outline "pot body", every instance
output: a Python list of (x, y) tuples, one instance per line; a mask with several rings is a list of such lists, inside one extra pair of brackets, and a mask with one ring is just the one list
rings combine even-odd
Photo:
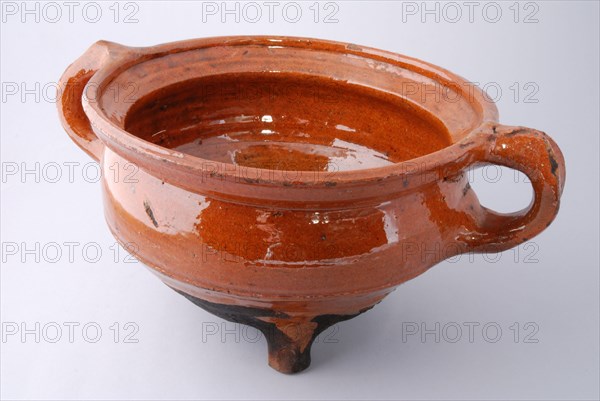
[[(103, 182), (105, 213), (109, 227), (122, 244), (129, 244), (139, 258), (173, 280), (173, 286), (186, 291), (199, 291), (193, 295), (202, 295), (202, 289), (211, 290), (216, 298), (243, 298), (256, 306), (271, 307), (278, 301), (328, 298), (335, 299), (389, 292), (397, 285), (420, 274), (436, 263), (468, 250), (469, 245), (459, 239), (476, 226), (482, 209), (463, 174), (450, 180), (441, 179), (382, 202), (322, 208), (294, 209), (275, 207), (267, 203), (254, 205), (198, 194), (173, 185), (142, 170), (138, 170), (127, 160), (107, 149), (102, 161), (104, 173)], [(333, 302), (325, 313), (334, 313), (336, 309)]]
[(304, 369), (310, 362), (310, 344), (318, 334), (332, 324), (355, 316), (371, 308), (399, 284), (420, 274), (440, 261), (465, 251), (465, 243), (456, 240), (462, 227), (472, 226), (479, 206), (464, 176), (451, 181), (437, 181), (388, 201), (352, 207), (291, 210), (264, 205), (249, 205), (197, 194), (170, 184), (141, 170), (135, 170), (130, 162), (107, 149), (102, 160), (104, 174), (103, 187), (106, 220), (115, 237), (158, 275), (166, 284), (185, 295), (198, 305), (224, 318), (256, 327), (263, 331), (269, 342), (271, 366), (283, 372), (294, 372)]
[[(258, 52), (275, 38), (258, 38), (214, 39), (133, 50), (105, 42), (98, 43), (68, 69), (61, 81), (66, 89), (58, 105), (63, 125), (76, 143), (101, 163), (104, 211), (109, 228), (120, 243), (142, 261), (168, 285), (202, 307), (226, 319), (255, 326), (268, 337), (270, 366), (287, 373), (300, 371), (310, 364), (310, 346), (315, 337), (330, 325), (357, 315), (374, 306), (398, 285), (418, 275), (443, 260), (468, 251), (500, 251), (522, 243), (546, 228), (556, 215), (565, 178), (564, 161), (556, 144), (544, 133), (526, 128), (499, 125), (494, 105), (484, 104), (479, 91), (459, 104), (425, 101), (425, 107), (451, 129), (452, 145), (434, 153), (386, 168), (332, 175), (325, 172), (299, 171), (299, 176), (287, 177), (281, 172), (202, 161), (149, 144), (124, 131), (123, 121), (127, 107), (103, 99), (95, 104), (80, 96), (92, 83), (97, 85), (97, 94), (126, 74), (159, 88), (161, 75), (152, 76), (148, 69), (134, 67), (142, 60), (153, 60), (157, 72), (167, 64), (177, 71), (185, 71), (184, 49), (232, 42), (250, 45), (248, 52)], [(530, 177), (536, 195), (527, 209), (511, 214), (499, 214), (480, 205), (467, 180), (467, 168), (491, 162), (521, 170)], [(445, 87), (461, 83), (459, 77), (425, 63), (384, 52), (332, 42), (278, 38), (276, 43), (309, 49), (315, 45), (323, 58), (323, 51), (352, 52), (365, 57), (383, 58), (413, 73), (399, 72), (398, 77), (412, 78), (418, 72)], [(360, 72), (357, 76), (371, 83), (388, 81)], [(174, 53), (179, 61), (160, 62), (162, 56)], [(367, 62), (363, 65), (376, 71), (387, 70)], [(235, 51), (229, 64), (239, 69)], [(358, 68), (356, 60), (351, 59), (351, 68)]]

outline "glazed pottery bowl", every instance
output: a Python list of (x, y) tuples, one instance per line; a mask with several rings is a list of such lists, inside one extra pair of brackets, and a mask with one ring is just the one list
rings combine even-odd
[[(398, 285), (422, 273), (440, 261), (465, 252), (503, 251), (528, 240), (546, 228), (556, 215), (565, 178), (564, 159), (556, 144), (544, 133), (528, 128), (499, 125), (496, 106), (464, 79), (431, 64), (389, 52), (348, 44), (321, 40), (284, 37), (220, 37), (179, 42), (144, 48), (131, 48), (104, 41), (95, 44), (66, 70), (61, 80), (60, 118), (71, 139), (101, 164), (105, 217), (112, 234), (168, 285), (203, 308), (227, 320), (252, 325), (266, 334), (270, 366), (284, 373), (298, 372), (309, 366), (311, 342), (326, 328), (370, 309)], [(513, 214), (501, 214), (481, 206), (467, 179), (466, 170), (489, 162), (519, 170), (530, 178), (535, 195), (529, 207)]]

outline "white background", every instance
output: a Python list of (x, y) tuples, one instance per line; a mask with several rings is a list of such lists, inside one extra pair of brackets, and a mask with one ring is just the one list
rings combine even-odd
[[(262, 19), (255, 23), (230, 15), (203, 15), (201, 2), (135, 2), (133, 6), (118, 5), (117, 23), (112, 2), (98, 2), (103, 13), (97, 23), (92, 8), (82, 13), (84, 3), (78, 3), (70, 23), (67, 6), (59, 2), (63, 16), (55, 23), (56, 11), (38, 3), (39, 15), (21, 15), (23, 5), (17, 1), (18, 14), (4, 1), (1, 32), (1, 150), (2, 166), (1, 371), (2, 399), (536, 399), (597, 399), (599, 395), (598, 157), (599, 145), (599, 8), (597, 2), (543, 1), (526, 3), (497, 2), (503, 13), (496, 24), (494, 10), (478, 2), (471, 23), (467, 6), (458, 1), (461, 18), (444, 3), (427, 3), (429, 9), (439, 8), (439, 15), (421, 13), (423, 5), (416, 1), (417, 15), (408, 14), (407, 2), (337, 2), (336, 23), (323, 23), (325, 3), (320, 4), (319, 22), (315, 22), (310, 2), (299, 2), (303, 15), (296, 24), (285, 20), (280, 2), (270, 23), (264, 2)], [(202, 36), (274, 34), (332, 39), (394, 51), (430, 61), (486, 86), (498, 104), (502, 124), (531, 126), (551, 134), (565, 154), (568, 176), (561, 210), (554, 224), (524, 247), (485, 259), (481, 254), (443, 263), (399, 288), (372, 311), (327, 331), (314, 345), (312, 368), (298, 375), (284, 376), (266, 366), (266, 344), (252, 329), (226, 324), (170, 290), (139, 263), (126, 263), (123, 249), (115, 258), (114, 242), (103, 219), (99, 183), (92, 183), (95, 170), (88, 157), (71, 142), (59, 124), (51, 88), (66, 67), (99, 38), (137, 47)], [(532, 191), (522, 178), (505, 169), (499, 182), (491, 183), (500, 169), (475, 172), (474, 185), (483, 203), (502, 211), (515, 210), (527, 204)], [(423, 325), (441, 335), (408, 335), (407, 329)], [(54, 162), (63, 167), (57, 183), (47, 182), (55, 177)], [(125, 15), (133, 10), (138, 23), (124, 23)], [(65, 243), (78, 242), (71, 261)], [(64, 162), (75, 162), (71, 183)], [(23, 169), (35, 169), (39, 162), (39, 176), (22, 174)], [(469, 341), (468, 322), (476, 324), (473, 341)], [(93, 344), (94, 326), (103, 329), (99, 340)], [(62, 327), (62, 337), (53, 344), (56, 326)], [(524, 23), (525, 17), (534, 11), (537, 22)], [(70, 342), (68, 323), (78, 324)], [(462, 336), (453, 344), (457, 325), (462, 327)], [(63, 257), (53, 264), (56, 248), (57, 243)], [(102, 256), (93, 263), (95, 247), (101, 248)], [(24, 249), (34, 249), (39, 242), (38, 254), (27, 254)], [(137, 327), (133, 344), (125, 339)], [(34, 91), (22, 98), (22, 88)], [(498, 326), (502, 336), (493, 343)], [(81, 330), (88, 323), (87, 338)], [(33, 331), (23, 338), (22, 329)]]

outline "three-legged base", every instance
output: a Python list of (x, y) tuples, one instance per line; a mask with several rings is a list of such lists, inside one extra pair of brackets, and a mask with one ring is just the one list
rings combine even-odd
[(350, 319), (371, 308), (366, 308), (355, 314), (343, 315), (326, 314), (308, 317), (304, 316), (298, 317), (267, 309), (215, 303), (204, 300), (176, 290), (198, 306), (215, 315), (229, 321), (248, 325), (261, 331), (268, 342), (269, 365), (276, 370), (283, 373), (296, 373), (308, 368), (311, 362), (310, 352), (312, 344), (317, 336), (329, 327), (341, 321)]

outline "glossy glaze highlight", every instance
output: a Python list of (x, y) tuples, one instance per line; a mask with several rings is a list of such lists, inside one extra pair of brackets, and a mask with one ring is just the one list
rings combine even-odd
[(432, 116), (409, 104), (398, 96), (378, 92), (372, 89), (330, 79), (280, 72), (267, 74), (262, 73), (221, 75), (188, 81), (162, 88), (139, 99), (128, 112), (125, 121), (125, 129), (139, 137), (162, 146), (205, 159), (251, 167), (292, 171), (346, 171), (385, 166), (431, 153), (449, 145), (451, 140), (445, 127)]

